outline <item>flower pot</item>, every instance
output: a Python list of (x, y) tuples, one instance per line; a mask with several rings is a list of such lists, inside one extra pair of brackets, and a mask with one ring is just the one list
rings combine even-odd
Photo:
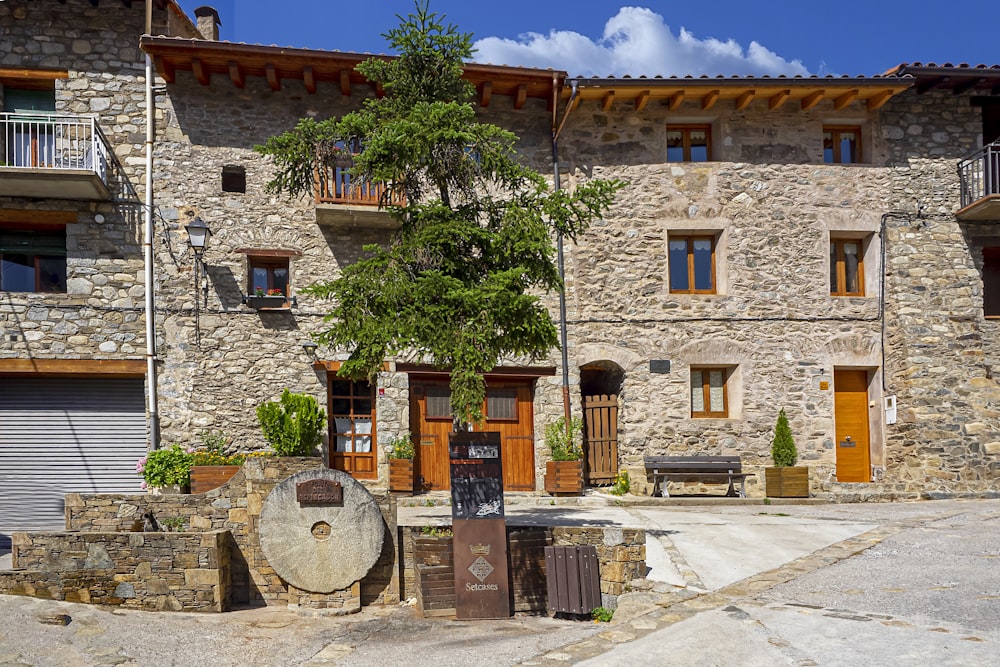
[(161, 487), (149, 487), (147, 492), (153, 495), (164, 495), (187, 494), (191, 491), (189, 485), (178, 485), (168, 485)]
[(414, 467), (412, 459), (389, 459), (389, 490), (392, 492), (412, 494), (414, 490)]
[(241, 466), (237, 465), (209, 465), (207, 466), (192, 466), (190, 475), (191, 485), (191, 493), (197, 494), (206, 492), (224, 485), (240, 470)]
[(581, 459), (574, 461), (550, 461), (546, 463), (546, 472), (544, 478), (544, 485), (545, 491), (551, 494), (573, 494), (578, 495), (582, 493), (584, 484), (583, 475), (583, 463)]
[(807, 466), (790, 466), (786, 467), (765, 467), (765, 484), (767, 497), (786, 498), (809, 497), (809, 475)]

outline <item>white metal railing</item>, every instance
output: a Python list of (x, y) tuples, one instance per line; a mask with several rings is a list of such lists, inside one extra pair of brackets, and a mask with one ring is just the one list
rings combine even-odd
[(0, 112), (0, 141), (2, 145), (0, 160), (3, 167), (45, 170), (85, 170), (94, 172), (111, 191), (116, 200), (133, 198), (135, 194), (107, 140), (94, 117), (38, 112)]
[(958, 168), (961, 185), (961, 208), (965, 207), (988, 196), (1000, 194), (1000, 141), (987, 145), (975, 151), (959, 163)]

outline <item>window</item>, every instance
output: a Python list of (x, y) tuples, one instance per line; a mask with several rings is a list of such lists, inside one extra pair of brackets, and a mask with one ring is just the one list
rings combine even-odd
[(858, 163), (861, 158), (861, 134), (860, 127), (854, 126), (824, 126), (823, 131), (823, 157), (825, 163), (844, 164)]
[(223, 167), (222, 172), (222, 188), (223, 192), (246, 193), (246, 172), (244, 167), (235, 165), (228, 165)]
[(36, 167), (53, 166), (55, 159), (56, 126), (51, 123), (48, 115), (55, 112), (55, 91), (53, 82), (41, 82), (38, 89), (4, 87), (4, 110), (9, 113), (5, 142), (7, 147), (5, 160), (11, 165), (17, 167)]
[(17, 292), (29, 292), (62, 293), (66, 292), (66, 237), (65, 228), (36, 228), (0, 227), (0, 291)]
[(340, 379), (332, 372), (328, 374), (330, 446), (330, 466), (359, 478), (377, 478), (377, 437), (375, 431), (375, 403), (372, 385), (367, 381), (355, 381)]
[(248, 284), (248, 295), (253, 296), (288, 296), (289, 276), (289, 259), (280, 257), (248, 256), (249, 275)]
[(1000, 318), (1000, 247), (985, 247), (983, 251), (983, 269), (982, 273), (983, 287), (983, 300), (984, 316)]
[(453, 417), (451, 408), (450, 397), (450, 388), (446, 385), (429, 385), (426, 389), (426, 419), (431, 420), (446, 420), (451, 421)]
[(486, 416), (488, 420), (517, 421), (518, 417), (517, 404), (517, 391), (513, 389), (507, 389), (487, 388), (486, 403)]
[(671, 162), (703, 162), (711, 160), (711, 125), (668, 125), (666, 133), (667, 143), (667, 160)]
[(670, 293), (700, 293), (711, 294), (716, 292), (715, 259), (715, 236), (670, 236), (668, 240), (668, 256), (670, 289)]
[(864, 296), (863, 258), (863, 250), (864, 242), (860, 239), (842, 239), (832, 238), (830, 242), (830, 292), (832, 296)]
[(729, 416), (727, 382), (730, 374), (727, 368), (705, 368), (692, 367), (691, 372), (691, 416), (695, 418), (725, 418)]

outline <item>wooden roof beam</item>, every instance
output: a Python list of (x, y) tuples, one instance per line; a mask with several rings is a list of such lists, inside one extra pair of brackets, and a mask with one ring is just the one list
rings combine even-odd
[(916, 89), (918, 94), (925, 93), (935, 88), (943, 85), (949, 81), (951, 77), (942, 76), (933, 79), (929, 79), (917, 85)]
[(305, 65), (303, 68), (303, 83), (308, 93), (315, 94), (317, 90), (317, 85), (314, 71), (312, 65)]
[(650, 96), (650, 90), (645, 90), (640, 92), (637, 96), (634, 101), (635, 109), (636, 112), (640, 112), (645, 108), (648, 103)]
[(954, 86), (952, 90), (953, 94), (958, 95), (963, 93), (986, 81), (986, 77), (975, 77)]
[(518, 110), (524, 107), (527, 97), (527, 84), (520, 84), (517, 88), (515, 97), (514, 108)]
[(611, 90), (606, 93), (602, 99), (601, 105), (603, 111), (607, 112), (610, 110), (615, 98), (615, 90)]
[(245, 87), (245, 76), (238, 62), (234, 61), (229, 61), (228, 64), (229, 75), (231, 80), (236, 87), (241, 89)]
[(684, 91), (679, 91), (671, 95), (668, 99), (668, 109), (671, 111), (676, 111), (681, 105), (684, 99)]
[(818, 103), (824, 99), (825, 95), (825, 90), (817, 90), (803, 97), (801, 101), (801, 110), (806, 111), (815, 107)]
[(845, 92), (835, 98), (833, 104), (834, 110), (842, 110), (855, 100), (859, 95), (859, 90), (853, 89)]
[(277, 73), (275, 65), (272, 63), (267, 63), (265, 66), (265, 73), (268, 84), (271, 89), (276, 92), (281, 89), (281, 83)]
[(492, 94), (492, 81), (485, 81), (480, 85), (479, 94), (480, 98), (479, 102), (481, 107), (485, 108), (489, 107)]
[(176, 74), (174, 66), (169, 61), (165, 60), (160, 56), (153, 56), (154, 63), (157, 71), (160, 72), (162, 77), (166, 83), (171, 84), (176, 81)]
[(791, 95), (791, 91), (789, 89), (785, 89), (776, 93), (769, 98), (769, 110), (776, 110), (782, 107)]
[(350, 71), (346, 69), (342, 69), (340, 72), (340, 82), (341, 94), (344, 96), (351, 96), (352, 89), (350, 79)]
[(890, 99), (893, 94), (892, 90), (886, 90), (870, 97), (867, 101), (867, 107), (869, 111), (874, 111), (880, 108)]
[(709, 91), (702, 97), (701, 104), (702, 110), (710, 110), (714, 105), (718, 99), (721, 92), (717, 89)]
[(751, 103), (755, 96), (756, 90), (750, 89), (739, 95), (736, 99), (734, 108), (736, 111), (740, 111), (746, 108)]
[(192, 71), (197, 81), (203, 85), (207, 86), (210, 82), (210, 74), (200, 58), (192, 58), (191, 63), (192, 67)]

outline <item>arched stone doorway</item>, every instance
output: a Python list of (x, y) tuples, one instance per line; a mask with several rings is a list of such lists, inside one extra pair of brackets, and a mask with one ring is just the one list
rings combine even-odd
[(590, 486), (611, 485), (618, 472), (618, 401), (625, 375), (624, 370), (615, 362), (603, 360), (582, 365), (580, 369), (580, 381), (582, 404), (584, 418), (583, 437), (585, 457), (585, 481)]

